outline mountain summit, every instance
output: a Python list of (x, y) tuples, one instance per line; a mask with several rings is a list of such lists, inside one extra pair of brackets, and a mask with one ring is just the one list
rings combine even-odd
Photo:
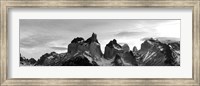
[(137, 58), (141, 60), (139, 60), (139, 64), (145, 66), (152, 66), (156, 65), (161, 66), (172, 66), (176, 65), (179, 66), (180, 64), (180, 43), (178, 42), (174, 42), (168, 43), (162, 42), (156, 39), (151, 38), (146, 40), (141, 44), (141, 48), (138, 52), (140, 55), (141, 56)]
[(74, 38), (68, 46), (68, 52), (59, 54), (55, 52), (47, 53), (41, 56), (37, 61), (32, 58), (33, 59), (27, 59), (20, 54), (20, 65), (25, 65), (46, 66), (180, 66), (180, 41), (174, 41), (169, 39), (155, 38), (146, 38), (142, 40), (145, 41), (141, 44), (141, 48), (139, 51), (136, 46), (130, 49), (129, 45), (125, 43), (118, 43), (116, 39), (111, 40), (105, 47), (105, 50), (103, 54), (101, 50), (101, 44), (98, 42), (97, 35), (98, 34), (92, 33), (91, 37), (85, 40), (84, 38), (80, 37), (78, 37)]

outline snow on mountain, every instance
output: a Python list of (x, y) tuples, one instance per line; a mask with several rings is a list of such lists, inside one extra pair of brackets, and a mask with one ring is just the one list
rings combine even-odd
[(124, 43), (117, 43), (116, 39), (111, 40), (105, 47), (104, 53), (102, 53), (101, 49), (101, 45), (98, 41), (97, 36), (97, 34), (93, 33), (92, 36), (85, 40), (81, 37), (78, 37), (74, 38), (68, 46), (68, 51), (64, 53), (57, 53), (55, 52), (47, 53), (41, 56), (34, 64), (34, 59), (28, 60), (20, 54), (20, 65), (32, 65), (30, 64), (37, 66), (180, 66), (180, 41), (176, 40), (171, 40), (168, 38), (148, 38), (142, 40), (144, 41), (141, 45), (141, 47), (139, 51), (136, 46), (134, 46), (131, 51), (130, 48), (128, 44)]

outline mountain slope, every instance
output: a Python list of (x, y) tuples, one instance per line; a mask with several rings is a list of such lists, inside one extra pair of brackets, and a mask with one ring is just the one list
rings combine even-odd
[(138, 57), (139, 61), (139, 65), (146, 66), (174, 66), (172, 65), (179, 66), (180, 64), (180, 43), (178, 42), (173, 42), (169, 43), (161, 42), (158, 40), (151, 38), (146, 40), (141, 44), (141, 49), (137, 52), (141, 55)]
[(176, 40), (171, 40), (168, 38), (146, 38), (142, 40), (145, 41), (141, 44), (141, 48), (139, 51), (136, 46), (134, 46), (131, 51), (130, 48), (128, 44), (124, 43), (118, 43), (116, 39), (111, 40), (105, 47), (104, 55), (102, 52), (100, 46), (102, 45), (98, 42), (97, 35), (98, 34), (93, 33), (88, 39), (84, 40), (84, 38), (80, 37), (78, 37), (74, 38), (68, 46), (68, 52), (64, 53), (55, 53), (57, 52), (46, 53), (43, 55), (36, 62), (32, 57), (31, 59), (27, 59), (20, 54), (20, 65), (25, 65), (46, 66), (180, 66), (180, 41)]

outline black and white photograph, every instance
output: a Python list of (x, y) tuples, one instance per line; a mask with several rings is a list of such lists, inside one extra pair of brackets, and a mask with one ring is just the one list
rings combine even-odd
[(19, 58), (19, 66), (181, 66), (180, 61), (181, 57), (180, 52), (180, 45), (181, 37), (180, 39), (181, 27), (181, 20), (175, 19), (19, 19), (19, 32), (20, 30), (19, 39)]

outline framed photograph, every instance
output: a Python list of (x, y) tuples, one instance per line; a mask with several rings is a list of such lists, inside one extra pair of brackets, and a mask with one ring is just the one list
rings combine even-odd
[(200, 50), (199, 19), (200, 0), (140, 0), (131, 0), (85, 0), (87, 1), (79, 0), (27, 0), (1, 0), (0, 13), (1, 18), (0, 29), (0, 85), (5, 86), (17, 85), (22, 86), (36, 85), (37, 86), (50, 85), (54, 86), (63, 85), (87, 85), (85, 86), (92, 85), (120, 85), (124, 86), (129, 85), (139, 85), (144, 86), (148, 85), (152, 86), (157, 85), (166, 85), (171, 86), (173, 85), (200, 86), (200, 63), (199, 48)]

